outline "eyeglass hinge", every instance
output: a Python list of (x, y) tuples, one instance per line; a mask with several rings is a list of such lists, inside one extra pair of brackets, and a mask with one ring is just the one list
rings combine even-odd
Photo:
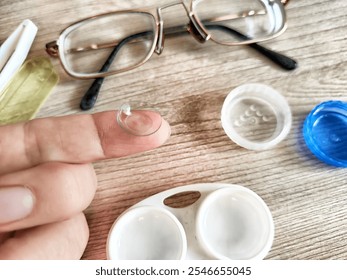
[(287, 5), (290, 0), (281, 0), (281, 2), (283, 5)]
[(59, 45), (58, 47), (57, 41), (53, 41), (46, 44), (46, 51), (50, 56), (57, 57), (58, 55)]
[[(164, 38), (165, 34), (164, 33), (163, 22), (164, 21), (160, 20), (159, 25), (159, 36), (156, 44), (155, 53), (157, 53), (159, 55), (161, 54), (164, 48)], [(161, 14), (158, 15), (161, 17)]]
[(189, 22), (187, 30), (198, 42), (203, 43), (204, 43), (210, 39), (211, 35), (207, 33), (202, 30), (201, 29), (197, 23), (197, 21), (195, 16), (193, 13), (189, 13), (190, 22)]

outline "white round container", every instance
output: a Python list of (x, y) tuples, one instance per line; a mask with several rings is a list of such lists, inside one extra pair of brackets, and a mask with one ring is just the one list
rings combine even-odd
[(255, 83), (256, 84), (245, 84), (236, 88), (229, 93), (223, 104), (221, 115), (221, 120), (224, 130), (231, 140), (240, 146), (252, 150), (265, 150), (273, 147), (283, 140), (289, 132), (291, 127), (292, 117), (290, 108), (284, 97), (278, 92), (269, 86)]

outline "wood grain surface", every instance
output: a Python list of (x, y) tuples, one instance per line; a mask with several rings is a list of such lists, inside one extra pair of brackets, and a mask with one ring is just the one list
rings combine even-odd
[[(106, 259), (106, 237), (113, 222), (124, 210), (147, 197), (171, 188), (195, 183), (222, 182), (242, 185), (254, 191), (262, 197), (271, 210), (275, 224), (275, 240), (267, 259), (347, 259), (347, 169), (331, 167), (320, 162), (306, 149), (301, 132), (304, 119), (313, 107), (323, 101), (335, 99), (347, 101), (347, 1), (335, 0), (292, 0), (287, 7), (288, 28), (283, 35), (262, 45), (297, 59), (300, 67), (292, 72), (283, 71), (248, 47), (230, 47), (217, 45), (210, 42), (201, 45), (188, 35), (166, 40), (163, 55), (155, 55), (142, 67), (106, 79), (96, 107), (90, 113), (117, 108), (124, 100), (141, 100), (167, 112), (165, 116), (172, 128), (172, 136), (166, 144), (156, 150), (125, 158), (109, 160), (95, 163), (99, 186), (94, 200), (86, 212), (90, 228), (90, 240), (83, 259)], [(259, 152), (247, 150), (236, 145), (226, 135), (220, 123), (220, 113), (223, 102), (228, 93), (237, 86), (252, 82), (267, 84), (279, 91), (289, 102), (293, 117), (292, 129), (287, 138), (273, 149)], [(102, 12), (130, 8), (158, 5), (172, 1), (62, 0), (57, 1), (37, 0), (0, 0), (0, 43), (24, 19), (29, 18), (38, 25), (39, 30), (29, 57), (46, 56), (45, 43), (56, 39), (63, 28), (77, 20)], [(67, 76), (57, 60), (51, 59), (60, 76), (60, 81), (36, 117), (80, 114), (79, 102), (91, 81), (77, 81)], [(164, 22), (171, 20), (169, 8), (164, 14)]]

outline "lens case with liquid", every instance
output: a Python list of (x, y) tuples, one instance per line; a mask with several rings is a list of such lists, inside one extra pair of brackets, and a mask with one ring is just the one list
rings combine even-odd
[[(107, 259), (129, 260), (129, 259), (216, 259), (249, 260), (265, 258), (271, 248), (274, 236), (274, 225), (271, 213), (264, 201), (254, 192), (244, 187), (230, 184), (209, 183), (190, 185), (176, 188), (159, 193), (144, 200), (133, 206), (121, 214), (111, 228), (107, 243)], [(165, 202), (172, 197), (187, 193), (198, 193), (199, 197), (187, 206), (179, 207), (168, 206)]]

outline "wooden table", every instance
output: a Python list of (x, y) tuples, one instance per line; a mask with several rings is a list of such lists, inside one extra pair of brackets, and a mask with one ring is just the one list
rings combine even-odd
[[(256, 192), (265, 200), (272, 212), (276, 229), (274, 244), (267, 259), (347, 259), (347, 170), (326, 165), (315, 158), (305, 147), (301, 131), (304, 119), (313, 107), (323, 101), (335, 99), (347, 101), (347, 2), (338, 0), (292, 0), (287, 7), (288, 29), (283, 35), (263, 45), (297, 59), (300, 67), (292, 72), (283, 71), (247, 47), (229, 47), (216, 45), (212, 43), (200, 44), (188, 36), (167, 40), (162, 56), (154, 55), (152, 59), (140, 68), (106, 79), (96, 107), (91, 113), (116, 108), (123, 100), (137, 100), (146, 101), (158, 108), (171, 108), (166, 116), (172, 128), (172, 136), (165, 145), (155, 150), (134, 156), (94, 163), (100, 185), (94, 200), (86, 212), (90, 227), (90, 240), (83, 259), (106, 259), (105, 246), (108, 232), (115, 219), (127, 208), (149, 196), (174, 187), (197, 183), (222, 182), (242, 185)], [(251, 82), (263, 83), (273, 87), (283, 94), (290, 104), (293, 116), (292, 128), (287, 138), (273, 149), (260, 152), (250, 151), (236, 145), (224, 133), (220, 120), (220, 113), (223, 102), (228, 93), (237, 86)], [(0, 0), (0, 42), (22, 21), (28, 17), (40, 27), (29, 57), (46, 56), (45, 43), (56, 39), (63, 28), (76, 20), (102, 12), (120, 9), (162, 4), (170, 1), (64, 0), (57, 1), (37, 0)], [(58, 61), (53, 59), (54, 65), (62, 79), (36, 117), (80, 114), (79, 102), (91, 81), (78, 81), (66, 76)], [(169, 8), (163, 15), (170, 22)]]

